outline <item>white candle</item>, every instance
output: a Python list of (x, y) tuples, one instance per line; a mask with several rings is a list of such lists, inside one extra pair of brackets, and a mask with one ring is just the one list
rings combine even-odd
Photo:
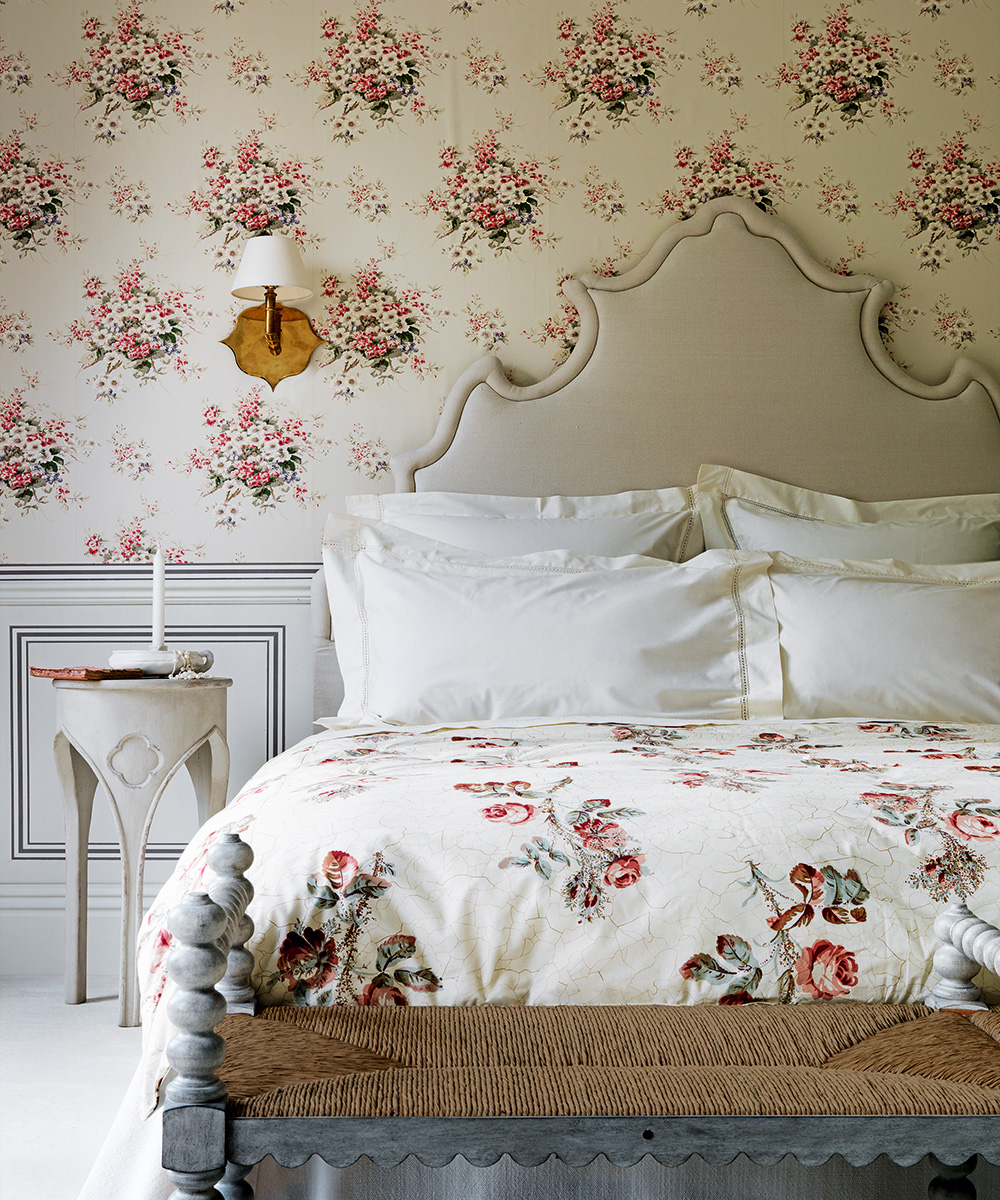
[(164, 621), (165, 569), (165, 558), (158, 542), (153, 561), (152, 634), (151, 648), (155, 650), (165, 650)]

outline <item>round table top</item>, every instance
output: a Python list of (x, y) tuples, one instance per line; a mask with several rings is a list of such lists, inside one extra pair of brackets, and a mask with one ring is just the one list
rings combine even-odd
[(153, 690), (174, 691), (207, 688), (229, 688), (233, 682), (232, 678), (199, 675), (191, 678), (183, 678), (148, 676), (136, 679), (108, 679), (98, 680), (52, 679), (52, 683), (59, 689), (107, 690)]

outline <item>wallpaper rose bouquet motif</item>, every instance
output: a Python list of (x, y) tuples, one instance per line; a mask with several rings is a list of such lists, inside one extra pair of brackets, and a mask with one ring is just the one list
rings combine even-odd
[(361, 369), (377, 384), (408, 369), (421, 378), (437, 369), (427, 361), (424, 352), (424, 339), (436, 315), (426, 297), (416, 288), (399, 286), (384, 275), (381, 260), (374, 258), (359, 269), (352, 284), (330, 276), (323, 280), (322, 295), (330, 301), (316, 323), (317, 332), (326, 339), (329, 359), (337, 365), (343, 379), (337, 393), (347, 400), (352, 397), (355, 384), (353, 373)]
[(914, 177), (911, 190), (898, 192), (893, 203), (884, 210), (894, 216), (902, 214), (909, 217), (911, 227), (909, 237), (922, 239), (919, 266), (935, 271), (949, 261), (946, 250), (948, 245), (966, 255), (980, 249), (991, 240), (1000, 240), (1000, 161), (981, 158), (969, 144), (966, 133), (960, 131), (940, 146), (937, 159), (922, 148), (911, 149), (909, 165)]
[(347, 207), (348, 211), (373, 223), (388, 215), (390, 209), (388, 193), (382, 180), (378, 179), (371, 181), (365, 178), (362, 167), (358, 166), (354, 168), (345, 182), (348, 194)]
[(268, 233), (284, 234), (294, 239), (300, 246), (308, 243), (308, 235), (302, 223), (304, 203), (326, 190), (326, 184), (315, 179), (312, 168), (303, 161), (292, 158), (280, 160), (262, 143), (260, 130), (252, 130), (226, 154), (217, 146), (208, 147), (202, 155), (206, 175), (205, 186), (191, 193), (186, 202), (179, 210), (182, 214), (199, 216), (202, 221), (204, 239), (221, 237), (221, 244), (216, 242), (214, 267), (226, 270), (237, 268), (246, 236)]
[(851, 15), (849, 5), (842, 4), (828, 14), (822, 25), (816, 28), (805, 20), (796, 20), (792, 30), (793, 39), (798, 45), (795, 61), (781, 64), (777, 69), (776, 87), (788, 86), (794, 91), (793, 111), (806, 110), (799, 124), (805, 140), (819, 143), (836, 131), (825, 118), (827, 114), (837, 117), (849, 127), (863, 122), (880, 113), (889, 123), (908, 114), (897, 107), (889, 94), (892, 79), (913, 68), (915, 59), (901, 48), (909, 43), (903, 34), (894, 38), (887, 33), (869, 32)]
[(99, 532), (87, 536), (84, 547), (87, 556), (99, 559), (102, 563), (110, 564), (147, 562), (153, 560), (158, 545), (162, 550), (167, 562), (183, 563), (201, 555), (203, 549), (199, 546), (186, 549), (176, 544), (170, 544), (147, 527), (147, 522), (156, 518), (157, 504), (146, 505), (145, 512), (127, 519), (110, 538)]
[(307, 879), (308, 893), (318, 914), (330, 914), (313, 925), (300, 921), (286, 934), (279, 948), (277, 968), (266, 983), (283, 986), (298, 1004), (317, 1005), (408, 1006), (407, 992), (430, 993), (440, 990), (441, 980), (429, 966), (421, 966), (415, 938), (402, 933), (389, 936), (374, 947), (374, 963), (361, 954), (359, 945), (364, 928), (374, 920), (373, 905), (392, 885), (389, 878), (395, 871), (379, 852), (363, 869), (352, 855), (337, 849), (325, 855), (319, 872)]
[(683, 173), (679, 189), (666, 191), (656, 201), (643, 205), (659, 217), (673, 211), (683, 218), (691, 216), (700, 205), (718, 196), (729, 195), (747, 196), (764, 212), (773, 213), (775, 202), (800, 185), (785, 178), (787, 163), (781, 165), (767, 157), (753, 158), (748, 151), (741, 149), (734, 140), (734, 133), (743, 129), (747, 123), (745, 118), (736, 122), (735, 131), (724, 130), (705, 146), (704, 157), (698, 157), (693, 147), (681, 147), (676, 154), (676, 166)]
[(274, 509), (290, 497), (302, 505), (318, 503), (322, 497), (311, 494), (305, 483), (306, 460), (324, 452), (328, 443), (300, 419), (283, 415), (263, 398), (263, 388), (255, 386), (247, 396), (238, 401), (233, 413), (223, 413), (216, 404), (207, 406), (202, 414), (208, 440), (203, 447), (194, 449), (180, 468), (187, 473), (200, 472), (204, 483), (203, 497), (216, 497), (215, 526), (232, 530), (254, 513)]
[(381, 438), (367, 436), (362, 425), (359, 421), (353, 427), (346, 440), (349, 452), (347, 462), (352, 469), (372, 481), (389, 474), (390, 470), (388, 450)]
[(0, 39), (0, 85), (13, 94), (19, 93), (33, 84), (30, 72), (30, 65), (23, 52), (19, 50), (14, 53), (7, 53), (5, 44)]
[(0, 141), (0, 233), (5, 241), (10, 241), (21, 256), (44, 246), (50, 241), (64, 251), (70, 246), (81, 244), (82, 238), (71, 236), (66, 223), (66, 204), (80, 199), (80, 193), (90, 186), (77, 178), (81, 163), (78, 159), (72, 166), (55, 157), (45, 158), (25, 143), (19, 132), (13, 131)]
[(431, 47), (440, 38), (436, 31), (407, 30), (384, 14), (379, 0), (361, 5), (351, 22), (330, 16), (322, 20), (323, 57), (306, 65), (303, 83), (320, 88), (319, 108), (334, 110), (327, 123), (333, 138), (346, 143), (365, 132), (362, 116), (378, 126), (394, 122), (407, 111), (421, 122), (439, 111), (429, 106), (423, 93), (426, 77), (436, 72), (441, 55)]
[(110, 284), (93, 275), (84, 281), (84, 294), (89, 306), (86, 317), (71, 323), (68, 334), (61, 339), (67, 344), (83, 347), (83, 369), (100, 368), (98, 399), (114, 402), (128, 373), (141, 385), (173, 372), (186, 377), (195, 370), (183, 352), (184, 343), (195, 313), (191, 300), (179, 290), (159, 287), (147, 275), (141, 259), (136, 258), (120, 270)]
[(716, 942), (716, 956), (703, 951), (687, 960), (680, 968), (681, 977), (723, 988), (720, 1004), (740, 1004), (752, 1001), (767, 972), (775, 976), (773, 986), (782, 1004), (797, 998), (827, 1000), (847, 995), (858, 982), (859, 970), (856, 953), (828, 937), (821, 937), (810, 945), (798, 945), (789, 930), (804, 929), (817, 918), (836, 927), (868, 920), (864, 904), (870, 892), (854, 868), (843, 873), (829, 865), (819, 868), (800, 862), (787, 875), (799, 896), (785, 896), (774, 886), (782, 881), (764, 875), (757, 864), (749, 861), (750, 879), (739, 885), (749, 890), (748, 899), (760, 895), (771, 912), (764, 922), (773, 935), (767, 942), (750, 941), (734, 932), (721, 933)]
[(146, 16), (138, 2), (121, 4), (113, 21), (104, 22), (100, 17), (85, 16), (82, 35), (88, 44), (85, 57), (70, 64), (62, 75), (51, 78), (68, 86), (83, 85), (84, 91), (83, 110), (99, 110), (88, 121), (97, 140), (112, 141), (126, 130), (119, 117), (129, 117), (142, 127), (171, 112), (182, 120), (198, 114), (182, 93), (204, 55), (195, 48), (201, 38), (197, 32), (186, 35), (175, 29), (164, 29), (156, 19)]
[(558, 23), (558, 36), (562, 44), (560, 59), (548, 62), (542, 69), (540, 85), (554, 85), (561, 97), (556, 110), (568, 110), (564, 121), (571, 140), (587, 141), (601, 131), (600, 118), (614, 126), (632, 121), (643, 110), (655, 120), (672, 112), (664, 109), (656, 91), (675, 56), (667, 53), (663, 44), (674, 40), (670, 32), (659, 36), (650, 30), (641, 31), (631, 27), (618, 15), (621, 0), (609, 0), (592, 14), (588, 27), (567, 16)]
[[(578, 310), (567, 299), (561, 305), (558, 314), (544, 319), (537, 332), (528, 334), (529, 340), (541, 345), (554, 347), (553, 361), (558, 365), (566, 360), (577, 343), (580, 332), (580, 318)], [(610, 277), (619, 273), (619, 267), (631, 252), (632, 243), (625, 243), (613, 238), (615, 252), (602, 261), (592, 260), (591, 268), (594, 273)], [(556, 290), (561, 295), (565, 283), (576, 276), (571, 273), (565, 273), (559, 277)]]
[(552, 244), (553, 239), (545, 233), (539, 222), (541, 205), (560, 187), (550, 173), (555, 164), (551, 160), (547, 170), (541, 161), (530, 157), (519, 159), (500, 142), (496, 131), (490, 130), (477, 139), (464, 156), (457, 147), (450, 146), (441, 151), (440, 161), (444, 177), (441, 188), (429, 193), (419, 211), (424, 215), (437, 214), (442, 217), (438, 237), (451, 239), (451, 268), (467, 272), (483, 261), (482, 250), (488, 248), (498, 255), (517, 247), (524, 239), (536, 247)]
[(502, 869), (513, 867), (532, 869), (547, 883), (555, 871), (567, 868), (571, 872), (561, 891), (564, 905), (583, 922), (603, 918), (614, 891), (633, 887), (644, 874), (645, 853), (620, 821), (645, 815), (638, 809), (613, 805), (609, 798), (586, 799), (577, 807), (561, 811), (552, 799), (553, 794), (573, 781), (567, 777), (544, 791), (532, 788), (527, 781), (472, 783), (455, 784), (456, 790), (486, 797), (492, 801), (481, 813), (486, 820), (516, 827), (540, 825), (542, 831), (520, 845), (519, 852), (503, 858), (497, 865)]
[[(23, 513), (38, 509), (42, 503), (54, 498), (65, 507), (79, 499), (71, 495), (65, 481), (67, 462), (78, 456), (82, 446), (78, 433), (73, 431), (69, 421), (45, 416), (26, 401), (23, 390), (16, 389), (8, 396), (0, 398), (0, 499), (12, 501), (15, 508)], [(77, 418), (71, 424), (78, 430), (82, 426), (82, 418)]]

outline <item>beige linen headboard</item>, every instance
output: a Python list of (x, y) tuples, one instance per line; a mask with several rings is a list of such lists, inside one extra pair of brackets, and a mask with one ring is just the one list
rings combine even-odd
[[(539, 383), (524, 388), (509, 383), (496, 356), (482, 357), (459, 378), (448, 396), (437, 430), (426, 446), (391, 460), (397, 491), (444, 490), (516, 495), (594, 494), (692, 484), (702, 463), (718, 463), (829, 493), (870, 500), (1000, 491), (1000, 386), (983, 367), (962, 355), (943, 382), (927, 386), (894, 364), (878, 335), (878, 317), (894, 286), (868, 276), (837, 276), (815, 261), (789, 229), (744, 198), (722, 197), (667, 230), (637, 267), (615, 278), (586, 275), (563, 289), (580, 312), (581, 335), (568, 361)], [(317, 716), (336, 712), (339, 679), (322, 585), (316, 586)]]

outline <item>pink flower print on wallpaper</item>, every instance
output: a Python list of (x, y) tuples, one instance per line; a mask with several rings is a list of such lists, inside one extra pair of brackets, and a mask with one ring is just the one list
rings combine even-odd
[(407, 112), (421, 122), (440, 111), (430, 106), (424, 94), (425, 79), (439, 70), (444, 56), (432, 46), (441, 39), (436, 31), (421, 32), (386, 17), (378, 0), (360, 6), (351, 21), (328, 15), (322, 21), (323, 56), (305, 66), (303, 77), (292, 77), (294, 82), (320, 89), (319, 109), (332, 111), (325, 121), (332, 137), (346, 143), (363, 134), (369, 125), (381, 126), (395, 122)]
[(358, 268), (353, 281), (342, 281), (332, 275), (323, 279), (321, 292), (327, 303), (323, 312), (314, 322), (317, 333), (327, 341), (327, 361), (334, 364), (339, 376), (337, 395), (348, 401), (354, 397), (361, 375), (377, 384), (408, 370), (422, 378), (439, 370), (425, 357), (424, 340), (438, 314), (432, 304), (437, 298), (436, 290), (423, 294), (414, 287), (398, 285), (384, 273), (382, 261), (374, 258)]
[(602, 179), (598, 166), (592, 165), (580, 183), (584, 193), (583, 210), (608, 222), (615, 222), (626, 213), (625, 193), (616, 179), (608, 180)]
[(126, 426), (118, 425), (115, 430), (110, 443), (112, 469), (134, 481), (139, 480), (153, 469), (153, 461), (146, 442), (141, 439), (133, 441), (128, 440)]
[(389, 454), (383, 441), (380, 437), (371, 438), (366, 434), (361, 423), (357, 421), (346, 439), (348, 450), (347, 463), (351, 469), (373, 482), (390, 474)]
[(890, 205), (881, 208), (891, 216), (903, 215), (910, 219), (909, 238), (920, 239), (919, 266), (935, 271), (948, 262), (947, 248), (957, 249), (964, 255), (980, 250), (991, 240), (1000, 241), (1000, 161), (983, 158), (969, 145), (968, 133), (975, 129), (978, 122), (973, 122), (968, 132), (959, 131), (939, 147), (937, 159), (924, 148), (912, 148), (908, 159), (914, 180), (911, 189), (898, 192)]
[(89, 306), (86, 317), (71, 322), (68, 333), (58, 340), (83, 348), (83, 369), (99, 368), (97, 397), (110, 403), (116, 400), (126, 386), (128, 377), (143, 385), (172, 371), (184, 377), (198, 373), (183, 352), (187, 333), (196, 316), (192, 300), (179, 290), (158, 285), (147, 276), (141, 259), (137, 258), (121, 268), (110, 284), (93, 275), (84, 280), (83, 291)]
[(683, 146), (676, 152), (676, 164), (682, 174), (679, 188), (665, 191), (657, 200), (641, 205), (659, 216), (675, 211), (681, 218), (691, 217), (699, 205), (718, 196), (729, 195), (747, 196), (764, 212), (773, 213), (776, 200), (784, 199), (786, 194), (799, 188), (801, 184), (785, 177), (790, 165), (789, 160), (779, 163), (765, 156), (754, 157), (749, 150), (742, 150), (734, 140), (734, 133), (742, 131), (746, 125), (746, 118), (737, 118), (734, 130), (724, 130), (706, 145), (702, 158), (698, 157), (693, 147)]
[(177, 544), (168, 543), (162, 534), (147, 527), (147, 523), (156, 518), (158, 508), (157, 504), (147, 504), (143, 513), (134, 516), (122, 523), (114, 535), (109, 538), (98, 532), (87, 534), (84, 545), (85, 556), (97, 559), (106, 564), (139, 563), (152, 561), (158, 545), (169, 563), (185, 563), (193, 557), (202, 557), (203, 547), (197, 546), (186, 549)]
[(345, 182), (348, 195), (346, 206), (348, 211), (373, 223), (379, 221), (390, 213), (389, 195), (381, 179), (370, 181), (366, 178), (362, 166), (356, 166), (348, 176)]
[(709, 40), (699, 53), (703, 65), (698, 79), (704, 85), (726, 96), (743, 87), (742, 67), (733, 53), (725, 54), (720, 51), (713, 40)]
[(82, 111), (96, 110), (87, 120), (97, 140), (111, 142), (126, 132), (125, 117), (142, 126), (171, 113), (183, 121), (189, 116), (197, 117), (201, 111), (192, 107), (182, 92), (204, 55), (194, 47), (201, 39), (197, 32), (186, 35), (175, 29), (163, 28), (160, 20), (146, 15), (138, 3), (121, 4), (113, 21), (86, 15), (82, 35), (87, 44), (85, 56), (66, 67), (62, 76), (52, 75), (53, 81), (69, 86), (82, 85), (84, 92)]
[(84, 160), (77, 159), (71, 164), (30, 147), (16, 129), (0, 140), (0, 237), (13, 245), (21, 257), (50, 243), (62, 250), (81, 244), (84, 239), (70, 233), (66, 220), (66, 204), (78, 201), (91, 184), (78, 178)]
[(124, 168), (120, 166), (114, 170), (107, 183), (109, 193), (108, 210), (132, 223), (140, 222), (150, 215), (152, 210), (151, 195), (144, 182), (140, 180), (128, 181)]
[(674, 110), (665, 109), (657, 93), (663, 78), (681, 56), (666, 52), (664, 44), (675, 40), (671, 32), (659, 34), (630, 26), (617, 12), (625, 0), (609, 0), (591, 14), (589, 27), (567, 16), (558, 23), (560, 56), (543, 67), (537, 82), (542, 86), (553, 85), (561, 96), (555, 110), (567, 112), (563, 122), (571, 140), (587, 141), (600, 132), (606, 123), (614, 127), (633, 121), (643, 111), (655, 121), (673, 115)]
[(515, 150), (506, 148), (499, 140), (497, 131), (488, 130), (463, 154), (457, 147), (448, 146), (441, 153), (442, 187), (427, 194), (418, 210), (423, 215), (439, 215), (442, 219), (438, 229), (438, 237), (450, 239), (450, 268), (467, 272), (483, 262), (483, 251), (488, 248), (499, 256), (522, 243), (524, 239), (537, 248), (552, 245), (555, 240), (543, 230), (539, 220), (541, 205), (564, 187), (554, 176), (557, 160), (551, 159), (546, 163), (530, 157), (518, 158)]
[(283, 414), (273, 400), (264, 400), (263, 387), (254, 387), (228, 414), (212, 403), (203, 412), (206, 444), (191, 451), (186, 461), (175, 465), (186, 473), (200, 473), (203, 483), (202, 495), (215, 503), (215, 527), (231, 530), (259, 512), (274, 510), (289, 498), (304, 506), (318, 504), (324, 497), (311, 492), (306, 482), (306, 460), (325, 454), (329, 441), (317, 433), (319, 418), (312, 418), (312, 428), (302, 419)]
[(5, 43), (0, 38), (0, 86), (12, 94), (16, 94), (32, 86), (32, 79), (30, 73), (30, 64), (21, 50), (11, 53), (7, 53)]
[(466, 67), (464, 78), (465, 82), (491, 95), (495, 94), (508, 86), (508, 73), (505, 61), (498, 51), (487, 52), (478, 38), (474, 38), (465, 51)]
[(848, 179), (837, 179), (831, 167), (825, 167), (816, 182), (819, 189), (819, 201), (816, 206), (824, 215), (831, 216), (842, 222), (852, 220), (860, 211), (860, 199), (854, 184)]
[(217, 146), (208, 147), (202, 155), (206, 175), (205, 186), (191, 193), (185, 204), (178, 209), (183, 215), (196, 215), (202, 219), (202, 239), (215, 239), (214, 267), (231, 271), (238, 265), (246, 236), (267, 233), (280, 233), (291, 237), (301, 245), (312, 244), (302, 223), (304, 203), (325, 192), (328, 185), (314, 177), (315, 161), (310, 164), (294, 158), (280, 159), (262, 143), (260, 131), (253, 130), (234, 146), (228, 156)]
[(933, 53), (933, 59), (935, 64), (934, 81), (938, 86), (960, 97), (976, 86), (973, 66), (967, 54), (959, 55), (951, 50), (948, 42), (944, 41)]
[(241, 38), (236, 37), (227, 53), (229, 61), (228, 81), (252, 94), (258, 93), (271, 85), (268, 62), (263, 51), (252, 52), (247, 50)]
[(947, 296), (941, 296), (934, 306), (932, 311), (934, 322), (934, 337), (956, 351), (963, 350), (976, 341), (974, 320), (968, 310), (955, 308)]
[(506, 322), (500, 309), (486, 309), (479, 295), (474, 295), (464, 310), (467, 317), (466, 338), (474, 344), (488, 351), (493, 351), (500, 345), (508, 341)]
[(8, 312), (2, 298), (0, 298), (0, 345), (10, 353), (18, 353), (33, 344), (32, 325), (25, 311)]
[(11, 502), (19, 512), (26, 513), (37, 509), (50, 498), (67, 507), (82, 504), (82, 498), (71, 494), (66, 482), (68, 462), (78, 457), (87, 443), (79, 437), (85, 420), (78, 417), (71, 422), (44, 414), (26, 402), (23, 389), (16, 389), (8, 396), (0, 396), (0, 499)]
[(869, 31), (868, 24), (852, 17), (848, 3), (827, 12), (826, 21), (815, 27), (802, 18), (793, 24), (792, 36), (797, 48), (795, 60), (779, 65), (774, 79), (761, 78), (776, 88), (787, 87), (793, 90), (792, 110), (804, 112), (798, 123), (806, 141), (821, 142), (837, 130), (827, 117), (835, 117), (848, 127), (863, 123), (878, 113), (890, 124), (896, 118), (905, 118), (907, 111), (897, 107), (890, 94), (892, 80), (913, 69), (917, 59), (903, 50), (910, 40), (903, 34), (892, 36), (887, 33)]

